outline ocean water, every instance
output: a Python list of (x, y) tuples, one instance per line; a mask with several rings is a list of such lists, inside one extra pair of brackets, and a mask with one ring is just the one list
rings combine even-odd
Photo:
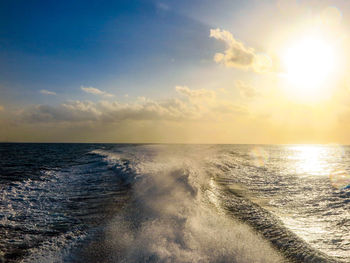
[(227, 145), (89, 144), (32, 144), (2, 143), (0, 147), (0, 262), (237, 262), (350, 262), (350, 147), (335, 145)]

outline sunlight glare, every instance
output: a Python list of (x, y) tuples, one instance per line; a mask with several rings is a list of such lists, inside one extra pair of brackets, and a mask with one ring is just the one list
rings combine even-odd
[(313, 175), (325, 175), (329, 174), (328, 168), (328, 164), (327, 160), (324, 156), (328, 153), (326, 148), (315, 146), (308, 146), (305, 145), (301, 146), (297, 146), (293, 148), (295, 155), (296, 160), (295, 167), (298, 174)]
[(306, 38), (292, 45), (287, 51), (284, 58), (284, 62), (286, 67), (288, 80), (302, 88), (313, 89), (319, 89), (321, 85), (335, 70), (335, 56), (334, 47), (322, 39), (310, 37), (311, 38)]

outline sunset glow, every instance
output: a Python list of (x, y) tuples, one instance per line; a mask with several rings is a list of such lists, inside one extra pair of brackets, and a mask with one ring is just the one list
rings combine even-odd
[[(126, 7), (118, 3), (102, 6), (107, 15), (102, 16), (98, 13), (84, 14), (74, 5), (57, 20), (51, 20), (42, 9), (33, 6), (33, 13), (38, 12), (30, 22), (10, 12), (4, 27), (10, 24), (16, 25), (16, 30), (7, 30), (2, 43), (7, 52), (0, 53), (0, 67), (2, 71), (0, 85), (0, 141), (149, 142), (178, 143), (350, 143), (350, 126), (347, 121), (350, 111), (348, 104), (350, 97), (350, 78), (347, 72), (350, 59), (349, 17), (350, 9), (343, 1), (296, 1), (278, 0), (267, 3), (261, 2), (245, 1), (242, 6), (226, 0), (221, 0), (216, 3), (207, 0), (199, 11), (195, 2), (181, 1), (176, 5), (166, 1), (155, 2), (149, 1), (129, 6), (132, 16), (122, 15)], [(61, 30), (63, 24), (70, 24), (66, 32)], [(57, 5), (58, 15), (64, 6)], [(74, 28), (80, 28), (78, 35)], [(257, 135), (253, 130), (260, 130)]]
[(135, 0), (131, 1), (109, 0), (34, 0), (0, 0), (0, 262), (114, 263), (131, 262), (213, 263), (350, 262), (350, 0), (344, 0)]

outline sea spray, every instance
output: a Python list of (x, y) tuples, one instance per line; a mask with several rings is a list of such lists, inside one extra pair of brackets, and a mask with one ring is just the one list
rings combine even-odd
[[(143, 177), (132, 186), (133, 200), (105, 227), (103, 241), (98, 248), (94, 243), (94, 250), (85, 249), (83, 254), (79, 253), (80, 262), (94, 262), (97, 257), (105, 262), (235, 262), (239, 263), (262, 262), (283, 262), (284, 260), (269, 244), (257, 235), (247, 226), (221, 213), (217, 213), (217, 209), (210, 200), (208, 194), (216, 190), (211, 188), (209, 176), (202, 167), (201, 157), (198, 152), (176, 155), (172, 152), (161, 151), (156, 157), (146, 161), (147, 157), (142, 156), (143, 162), (135, 161), (135, 171)], [(194, 159), (188, 159), (188, 154), (195, 154)], [(109, 155), (110, 163), (116, 162)]]
[[(2, 162), (1, 187), (0, 249), (6, 262), (151, 262), (283, 262), (285, 257), (294, 262), (348, 262), (349, 240), (348, 234), (349, 188), (336, 188), (327, 171), (348, 170), (347, 165), (350, 161), (350, 149), (345, 147), (341, 159), (331, 146), (317, 146), (312, 152), (320, 150), (313, 164), (321, 163), (322, 168), (305, 166), (305, 147), (237, 145), (116, 145), (110, 144), (58, 145), (4, 145), (9, 152), (12, 148), (18, 160), (10, 165)], [(43, 155), (49, 157), (39, 160), (35, 167), (26, 165), (35, 161), (33, 156)]]

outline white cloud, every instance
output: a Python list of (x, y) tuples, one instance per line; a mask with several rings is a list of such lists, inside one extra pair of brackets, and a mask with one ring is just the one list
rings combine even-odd
[(57, 93), (52, 91), (48, 91), (48, 90), (43, 89), (39, 91), (41, 92), (39, 93), (46, 95), (57, 95)]
[(272, 66), (271, 59), (267, 55), (261, 54), (257, 54), (253, 48), (247, 47), (241, 42), (235, 39), (229, 31), (217, 29), (210, 29), (210, 37), (211, 37), (224, 42), (228, 48), (222, 53), (216, 53), (214, 56), (214, 61), (217, 63), (221, 63), (228, 67), (233, 67), (245, 69), (250, 69), (254, 71), (259, 73), (269, 71)]
[(176, 98), (170, 98), (162, 100), (154, 100), (144, 97), (140, 97), (130, 103), (121, 103), (117, 101), (107, 101), (103, 100), (98, 102), (84, 101), (69, 101), (58, 106), (42, 105), (37, 105), (24, 109), (18, 114), (21, 119), (28, 122), (70, 122), (74, 123), (87, 122), (103, 122), (114, 123), (128, 120), (141, 121), (171, 121), (178, 122), (192, 120), (208, 120), (215, 121), (221, 119), (225, 116), (245, 113), (245, 110), (229, 101), (225, 101), (217, 99), (214, 91), (203, 89), (192, 90), (187, 87), (177, 86), (176, 90), (185, 97), (180, 99)]
[(114, 95), (101, 90), (93, 87), (81, 86), (81, 90), (85, 91), (84, 92), (96, 95), (99, 95), (107, 97), (114, 97)]

